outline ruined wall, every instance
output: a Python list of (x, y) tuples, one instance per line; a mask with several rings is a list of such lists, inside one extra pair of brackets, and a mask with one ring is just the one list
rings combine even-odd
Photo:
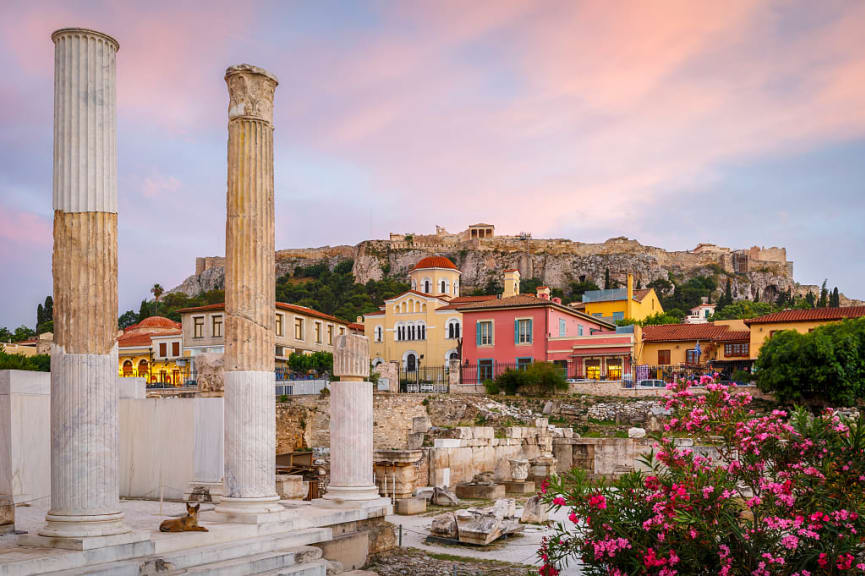
[[(315, 448), (326, 448), (330, 446), (330, 431), (329, 398), (316, 395), (307, 396), (291, 396), (284, 402), (278, 402), (276, 408), (277, 432), (277, 453), (283, 453), (295, 450)], [(412, 419), (416, 416), (426, 416), (426, 408), (423, 403), (425, 395), (417, 394), (384, 394), (374, 394), (374, 446), (376, 450), (406, 448), (408, 441), (408, 437), (412, 430)]]

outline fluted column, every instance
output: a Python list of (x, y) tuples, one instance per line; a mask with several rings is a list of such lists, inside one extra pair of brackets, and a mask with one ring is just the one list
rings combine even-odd
[(373, 396), (372, 383), (368, 381), (369, 373), (369, 342), (367, 337), (351, 334), (338, 336), (334, 350), (334, 375), (340, 379), (331, 383), (330, 406), (330, 480), (324, 499), (350, 501), (373, 500), (379, 497), (373, 476)]
[(248, 65), (228, 67), (225, 77), (229, 93), (227, 219), (226, 223), (224, 400), (225, 468), (225, 497), (217, 508), (219, 512), (263, 513), (281, 509), (275, 487), (274, 323), (275, 319), (273, 140), (273, 98), (278, 79), (262, 69)]
[(61, 29), (52, 34), (55, 50), (53, 205), (54, 217), (53, 279), (54, 287), (54, 339), (51, 351), (51, 506), (40, 534), (53, 537), (78, 538), (129, 533), (119, 508), (117, 472), (117, 392), (115, 382), (117, 366), (117, 161), (115, 59), (119, 44), (113, 38), (98, 32), (81, 29)]

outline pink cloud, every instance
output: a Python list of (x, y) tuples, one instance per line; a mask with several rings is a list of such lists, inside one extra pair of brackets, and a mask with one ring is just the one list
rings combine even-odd
[(0, 257), (18, 261), (25, 254), (30, 254), (34, 251), (44, 251), (52, 246), (52, 225), (50, 220), (36, 213), (17, 210), (0, 204)]
[(164, 176), (156, 174), (152, 174), (143, 180), (141, 189), (143, 197), (152, 199), (162, 197), (168, 197), (181, 190), (181, 182), (176, 178), (172, 176)]

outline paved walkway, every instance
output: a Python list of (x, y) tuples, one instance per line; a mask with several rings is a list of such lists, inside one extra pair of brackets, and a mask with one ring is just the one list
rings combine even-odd
[[(488, 548), (468, 545), (427, 543), (426, 540), (433, 515), (427, 516), (409, 516), (393, 515), (386, 518), (398, 527), (403, 525), (403, 546), (416, 548), (437, 553), (541, 566), (536, 553), (544, 536), (553, 534), (552, 529), (527, 524), (521, 536), (513, 537), (505, 541), (499, 540)], [(572, 565), (561, 571), (562, 576), (580, 576), (581, 572), (578, 566)], [(551, 515), (551, 520), (567, 522), (567, 511), (561, 511)], [(517, 516), (523, 511), (518, 507)]]

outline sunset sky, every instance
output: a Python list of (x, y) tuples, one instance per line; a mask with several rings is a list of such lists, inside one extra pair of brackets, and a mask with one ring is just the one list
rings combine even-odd
[(478, 221), (494, 223), (497, 231), (594, 242), (622, 235), (671, 250), (691, 249), (700, 241), (735, 247), (785, 245), (799, 282), (836, 284), (847, 296), (865, 299), (865, 1), (708, 2), (443, 1), (377, 2), (3, 2), (0, 15), (0, 326), (35, 325), (35, 305), (51, 293), (53, 29), (75, 26), (94, 28), (117, 38), (119, 182), (120, 312), (136, 309), (155, 281), (172, 288), (194, 271), (194, 257), (224, 253), (227, 117), (226, 67), (243, 62), (261, 66), (279, 77), (275, 106), (276, 248), (352, 244), (393, 231), (430, 233), (438, 223), (455, 232)]

